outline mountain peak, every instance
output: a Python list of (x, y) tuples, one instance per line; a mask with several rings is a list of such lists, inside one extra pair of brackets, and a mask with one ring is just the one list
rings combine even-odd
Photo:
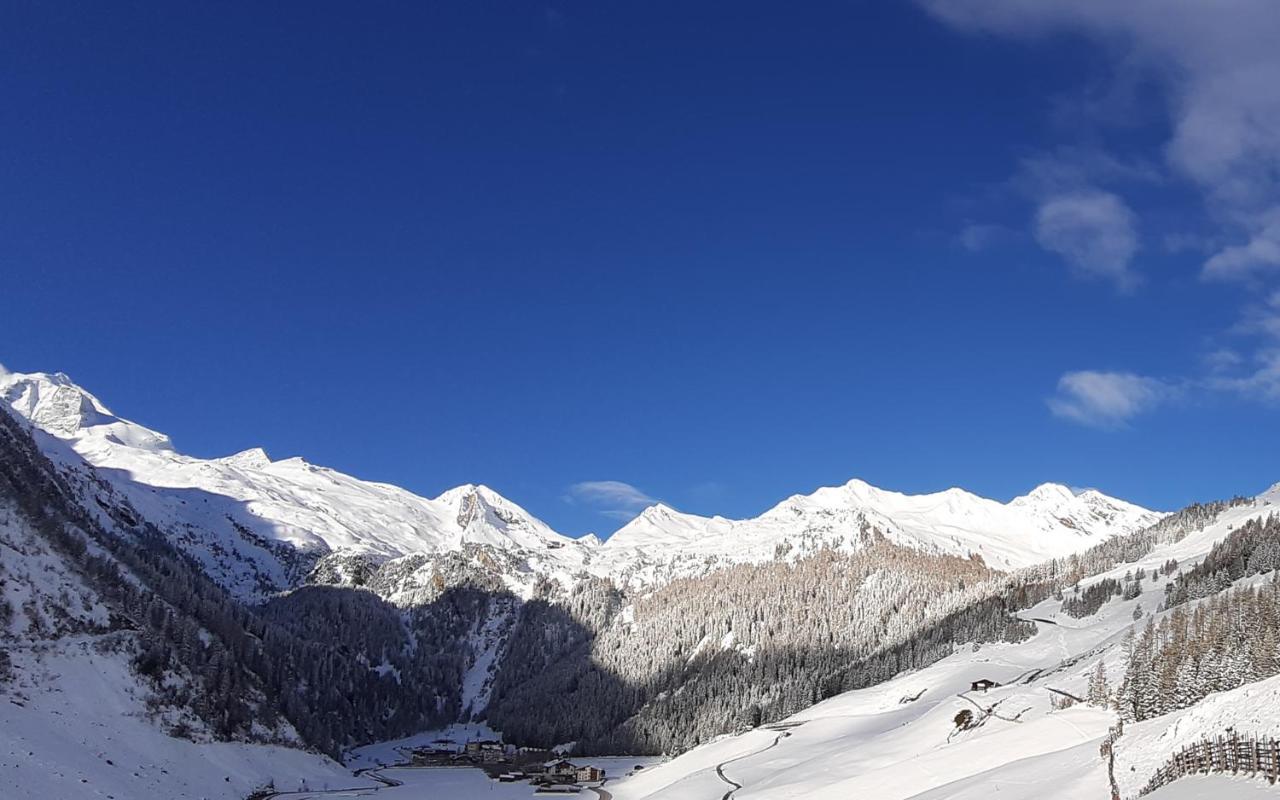
[(114, 419), (109, 410), (90, 394), (76, 385), (63, 373), (10, 373), (0, 377), (0, 391), (6, 401), (40, 428), (60, 436), (70, 436), (102, 419)]
[(0, 397), (39, 428), (59, 438), (70, 439), (95, 436), (140, 449), (171, 450), (172, 446), (167, 436), (116, 416), (95, 396), (76, 384), (63, 372), (52, 373), (14, 373), (0, 374)]
[(444, 491), (435, 499), (440, 502), (455, 502), (461, 498), (470, 495), (478, 494), (482, 492), (492, 492), (488, 488), (480, 484), (470, 483), (465, 483)]
[[(1047, 482), (1039, 485), (1028, 493), (1011, 501), (1010, 505), (1025, 505), (1049, 503), (1061, 503), (1076, 498), (1076, 494), (1068, 487), (1057, 483)], [(1095, 496), (1101, 493), (1094, 492)]]
[(672, 516), (680, 513), (670, 506), (660, 501), (647, 507), (642, 511), (640, 516), (648, 518), (663, 518)]
[(255, 469), (260, 469), (269, 466), (272, 462), (265, 450), (260, 447), (254, 447), (225, 457), (219, 460), (237, 467)]

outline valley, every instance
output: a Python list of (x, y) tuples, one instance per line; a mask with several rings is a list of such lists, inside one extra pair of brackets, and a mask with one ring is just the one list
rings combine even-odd
[[(754, 520), (699, 519), (661, 506), (645, 512), (603, 543), (565, 538), (489, 488), (465, 485), (431, 500), (296, 461), (276, 462), (256, 452), (208, 462), (175, 453), (168, 438), (123, 419), (62, 376), (6, 377), (0, 520), (4, 621), (0, 764), (20, 797), (243, 798), (270, 784), (281, 797), (534, 796), (529, 782), (497, 781), (475, 767), (412, 767), (412, 743), (447, 729), (462, 741), (501, 736), (511, 747), (558, 748), (582, 763), (644, 764), (582, 788), (613, 800), (824, 797), (935, 798), (982, 796), (996, 785), (1007, 798), (1094, 797), (1115, 789), (1130, 800), (1178, 750), (1225, 733), (1270, 736), (1280, 671), (1269, 655), (1222, 626), (1238, 605), (1271, 615), (1280, 536), (1272, 515), (1280, 490), (1165, 514), (1047, 484), (1005, 505), (956, 490), (912, 498), (856, 482), (787, 500)], [(1142, 654), (1211, 635), (1177, 676), (1138, 674)], [(1247, 649), (1249, 661), (1220, 661)]]

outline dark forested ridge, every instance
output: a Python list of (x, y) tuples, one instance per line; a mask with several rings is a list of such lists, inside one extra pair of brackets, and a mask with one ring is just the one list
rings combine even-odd
[[(97, 633), (121, 632), (131, 634), (137, 672), (151, 682), (155, 704), (191, 709), (220, 738), (261, 739), (254, 726), (277, 732), (280, 719), (288, 720), (307, 744), (335, 755), (347, 744), (408, 734), (432, 723), (449, 721), (452, 710), (426, 686), (409, 688), (369, 668), (361, 655), (346, 647), (335, 647), (332, 628), (314, 637), (293, 626), (284, 627), (268, 615), (235, 602), (136, 512), (91, 472), (60, 472), (37, 448), (26, 425), (0, 408), (0, 497), (70, 566), (111, 610), (110, 622)], [(176, 671), (192, 678), (177, 685), (162, 678)], [(342, 632), (346, 636), (367, 628), (369, 620), (363, 619)], [(367, 598), (352, 598), (351, 608), (367, 608)], [(83, 504), (83, 498), (92, 498), (92, 508)]]

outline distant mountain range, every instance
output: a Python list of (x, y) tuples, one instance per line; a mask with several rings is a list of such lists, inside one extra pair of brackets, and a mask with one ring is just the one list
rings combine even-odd
[(99, 399), (61, 373), (0, 376), (0, 398), (50, 436), (45, 451), (57, 459), (64, 442), (115, 485), (149, 519), (170, 529), (176, 542), (236, 597), (256, 601), (297, 585), (325, 558), (356, 559), (374, 566), (410, 556), (432, 556), (476, 546), (515, 556), (520, 569), (506, 578), (512, 591), (527, 596), (537, 578), (551, 578), (569, 586), (583, 576), (620, 578), (631, 585), (653, 585), (735, 563), (795, 559), (824, 549), (855, 550), (861, 533), (873, 527), (894, 543), (937, 554), (980, 557), (994, 569), (1018, 568), (1083, 549), (1111, 536), (1132, 532), (1158, 521), (1160, 514), (1091, 490), (1077, 494), (1062, 485), (1045, 484), (1005, 505), (958, 489), (916, 496), (881, 490), (860, 480), (788, 498), (755, 519), (738, 520), (685, 514), (662, 504), (653, 505), (600, 544), (594, 537), (575, 539), (560, 534), (515, 503), (484, 486), (463, 485), (430, 500), (388, 484), (365, 481), (297, 458), (273, 461), (259, 448), (216, 459), (200, 459), (177, 452), (168, 436), (116, 415)]

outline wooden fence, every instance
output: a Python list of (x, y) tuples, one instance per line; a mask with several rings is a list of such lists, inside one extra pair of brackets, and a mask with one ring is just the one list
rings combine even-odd
[(1253, 736), (1241, 737), (1232, 732), (1228, 735), (1200, 741), (1185, 748), (1174, 755), (1154, 774), (1140, 793), (1145, 795), (1185, 775), (1214, 772), (1225, 773), (1243, 773), (1265, 778), (1274, 785), (1280, 777), (1280, 740)]
[(1108, 777), (1111, 794), (1111, 800), (1120, 800), (1119, 788), (1114, 774), (1115, 766), (1115, 757), (1114, 746), (1116, 741), (1123, 735), (1124, 729), (1123, 719), (1110, 728), (1100, 747), (1100, 754), (1108, 763)]

